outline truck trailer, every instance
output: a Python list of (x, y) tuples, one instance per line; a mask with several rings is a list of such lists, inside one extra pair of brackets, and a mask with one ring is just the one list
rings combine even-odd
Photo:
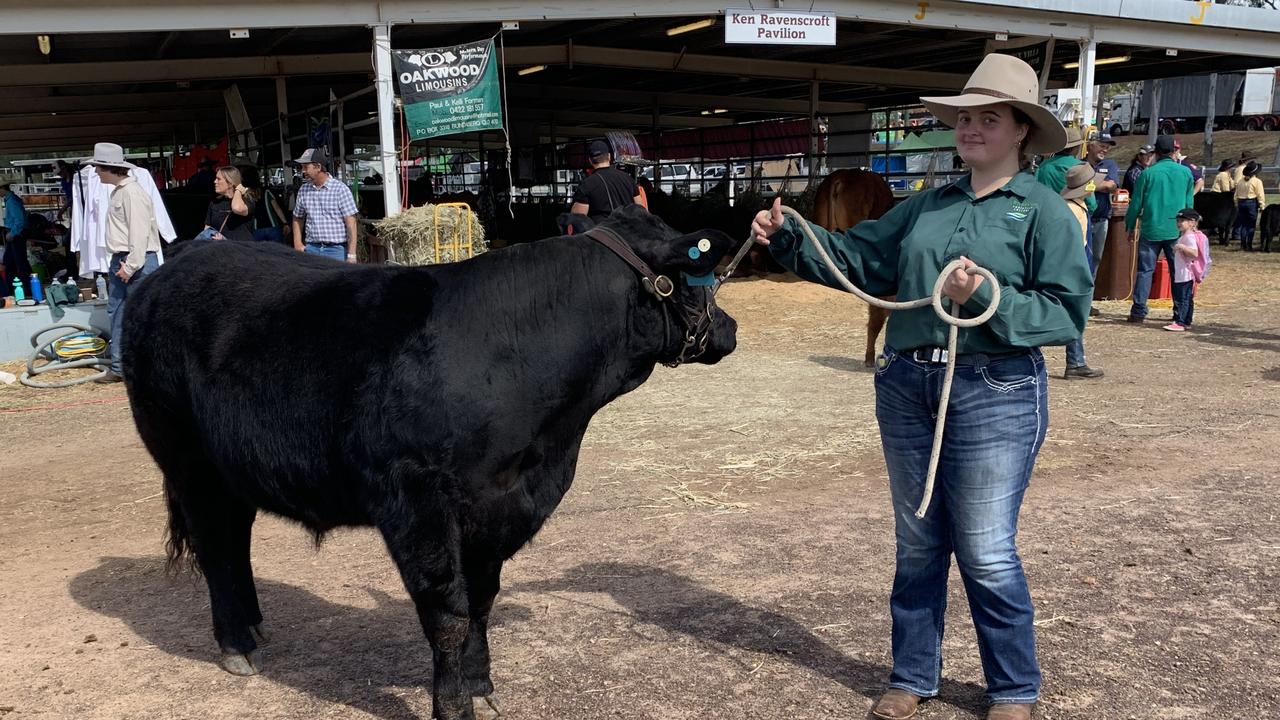
[[(1280, 68), (1269, 67), (1245, 71), (1218, 74), (1214, 96), (1214, 129), (1243, 130), (1280, 130)], [(1210, 77), (1206, 75), (1162, 79), (1158, 115), (1159, 134), (1204, 132), (1208, 116)], [(1149, 132), (1154, 81), (1147, 81), (1137, 94), (1121, 94), (1113, 97), (1105, 125), (1112, 135)]]

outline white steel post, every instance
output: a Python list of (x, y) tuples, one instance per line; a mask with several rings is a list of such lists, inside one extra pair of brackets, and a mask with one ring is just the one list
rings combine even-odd
[(375, 82), (377, 98), (380, 153), (382, 169), (385, 217), (389, 218), (398, 215), (401, 210), (400, 185), (400, 174), (394, 129), (394, 88), (391, 55), (390, 24), (374, 25), (374, 48)]
[(1078, 87), (1081, 93), (1079, 126), (1083, 130), (1091, 124), (1096, 124), (1100, 122), (1094, 107), (1095, 66), (1097, 45), (1096, 41), (1091, 37), (1080, 42), (1080, 53), (1078, 73)]

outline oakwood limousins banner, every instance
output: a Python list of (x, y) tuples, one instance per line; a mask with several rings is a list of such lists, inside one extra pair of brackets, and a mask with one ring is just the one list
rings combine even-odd
[(482, 41), (434, 49), (393, 51), (393, 67), (396, 75), (410, 141), (433, 138), (461, 133), (503, 128), (500, 87), (493, 38)]

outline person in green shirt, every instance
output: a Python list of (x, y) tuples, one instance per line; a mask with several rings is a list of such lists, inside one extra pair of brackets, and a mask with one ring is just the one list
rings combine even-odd
[(1135, 183), (1125, 220), (1131, 244), (1138, 237), (1137, 265), (1132, 293), (1132, 304), (1128, 318), (1131, 323), (1143, 323), (1149, 313), (1147, 304), (1158, 254), (1163, 253), (1170, 272), (1174, 266), (1174, 247), (1179, 237), (1176, 214), (1184, 208), (1194, 207), (1194, 180), (1190, 170), (1173, 159), (1176, 143), (1172, 135), (1162, 135), (1157, 138), (1154, 148), (1157, 160), (1140, 175)]
[[(1071, 167), (1084, 161), (1080, 156), (1080, 148), (1085, 143), (1079, 128), (1071, 127), (1066, 129), (1067, 135), (1067, 144), (1052, 157), (1042, 163), (1036, 171), (1036, 179), (1057, 193), (1061, 193), (1067, 185), (1067, 174)], [(1097, 202), (1093, 196), (1089, 196), (1085, 201), (1088, 212), (1092, 215), (1097, 209)]]
[[(871, 714), (883, 720), (911, 718), (921, 699), (939, 694), (948, 569), (954, 553), (966, 589), (986, 678), (989, 720), (1027, 720), (1040, 693), (1041, 676), (1035, 650), (1032, 602), (1014, 542), (1021, 502), (1047, 428), (1047, 376), (1040, 346), (1068, 344), (1083, 332), (1092, 294), (1092, 281), (1078, 224), (1062, 198), (1020, 168), (1025, 152), (1052, 153), (1066, 145), (1066, 131), (1052, 113), (1040, 105), (1037, 72), (1018, 58), (992, 53), (985, 57), (960, 96), (920, 98), (932, 114), (955, 130), (957, 151), (971, 171), (954, 183), (914, 195), (881, 217), (836, 234), (808, 224), (846, 276), (871, 294), (913, 299), (928, 296), (942, 268), (956, 258), (987, 268), (999, 279), (1001, 293), (996, 316), (980, 327), (960, 331), (956, 367), (937, 476), (937, 489), (923, 520), (913, 513), (922, 496), (943, 375), (948, 327), (928, 308), (894, 312), (889, 320), (885, 347), (875, 369), (876, 407), (896, 523), (896, 570), (891, 602), (893, 667), (887, 691), (876, 701)], [(776, 200), (772, 209), (759, 212), (751, 227), (756, 241), (768, 245), (774, 257), (806, 279), (838, 288), (838, 282), (817, 256), (794, 219), (783, 217)], [(944, 280), (944, 296), (968, 318), (983, 312), (993, 296), (982, 277), (958, 269)]]

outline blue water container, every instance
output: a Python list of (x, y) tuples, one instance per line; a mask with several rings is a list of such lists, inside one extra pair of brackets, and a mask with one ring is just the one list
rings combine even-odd
[(37, 274), (33, 273), (30, 279), (30, 283), (33, 299), (38, 303), (44, 302), (44, 294), (41, 282)]

